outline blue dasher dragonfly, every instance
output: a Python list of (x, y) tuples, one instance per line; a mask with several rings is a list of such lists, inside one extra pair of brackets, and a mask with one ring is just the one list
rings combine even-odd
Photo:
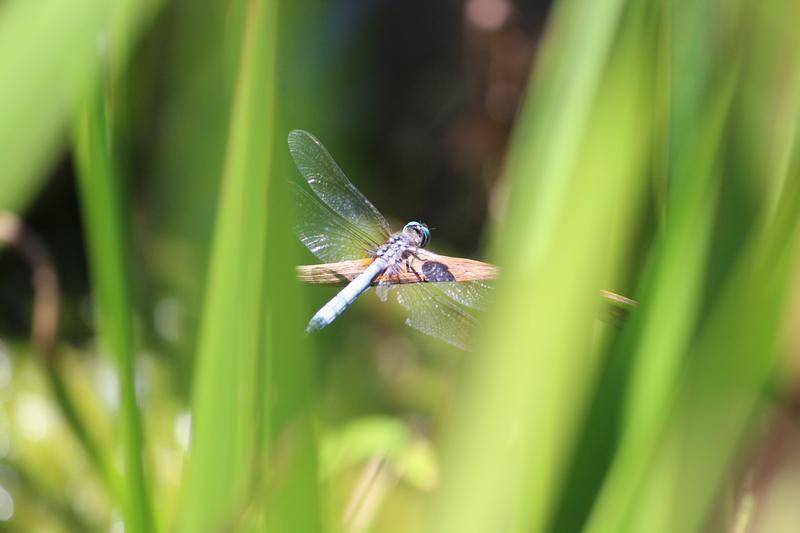
[(435, 254), (425, 249), (430, 240), (430, 229), (420, 222), (408, 222), (400, 232), (392, 232), (386, 220), (367, 198), (353, 185), (320, 142), (308, 132), (294, 129), (288, 136), (290, 152), (296, 165), (309, 187), (293, 182), (298, 212), (295, 230), (302, 243), (317, 257), (328, 264), (304, 268), (309, 272), (323, 273), (315, 281), (324, 282), (325, 272), (348, 284), (312, 317), (305, 331), (310, 332), (327, 327), (362, 293), (374, 285), (380, 300), (386, 301), (390, 293), (395, 293), (400, 304), (408, 310), (406, 325), (463, 349), (468, 349), (478, 323), (477, 314), (484, 310), (491, 287), (483, 281), (496, 276), (496, 269), (485, 263)]

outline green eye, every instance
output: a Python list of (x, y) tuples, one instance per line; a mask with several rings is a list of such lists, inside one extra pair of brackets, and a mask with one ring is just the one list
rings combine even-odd
[(430, 240), (430, 231), (426, 225), (422, 224), (420, 224), (422, 231), (423, 238), (421, 243), (420, 245), (421, 247), (425, 247), (428, 243)]
[(430, 231), (426, 225), (418, 222), (410, 222), (404, 227), (404, 231), (414, 231), (418, 233), (421, 238), (420, 247), (425, 247), (430, 239)]

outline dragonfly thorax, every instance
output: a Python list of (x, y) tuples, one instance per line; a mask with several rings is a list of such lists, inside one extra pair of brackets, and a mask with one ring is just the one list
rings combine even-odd
[(413, 242), (403, 232), (399, 232), (392, 235), (387, 242), (379, 247), (375, 253), (375, 257), (384, 259), (387, 263), (390, 270), (393, 266), (401, 264), (408, 254), (419, 246)]
[(385, 260), (387, 264), (387, 271), (392, 272), (397, 272), (403, 261), (407, 259), (409, 255), (415, 255), (416, 250), (423, 247), (427, 244), (430, 237), (430, 232), (426, 225), (416, 222), (410, 222), (404, 227), (402, 231), (392, 234), (385, 244), (381, 245), (376, 251), (374, 255), (378, 258)]

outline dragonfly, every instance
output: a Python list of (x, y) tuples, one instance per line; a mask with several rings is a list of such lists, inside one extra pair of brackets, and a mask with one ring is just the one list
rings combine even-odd
[(405, 323), (416, 330), (463, 349), (469, 349), (479, 322), (479, 315), (485, 311), (492, 287), (485, 281), (496, 276), (496, 268), (486, 263), (436, 254), (426, 249), (431, 239), (431, 232), (427, 225), (417, 221), (408, 222), (400, 231), (392, 232), (386, 219), (370, 201), (351, 183), (326, 149), (314, 136), (304, 130), (293, 130), (288, 137), (290, 153), (307, 186), (297, 181), (292, 181), (298, 215), (294, 228), (300, 240), (311, 252), (328, 265), (318, 265), (316, 269), (301, 267), (319, 282), (328, 273), (330, 278), (346, 282), (346, 286), (315, 313), (308, 323), (307, 332), (319, 330), (331, 324), (363, 293), (374, 286), (379, 299), (386, 301), (392, 293), (408, 313)]

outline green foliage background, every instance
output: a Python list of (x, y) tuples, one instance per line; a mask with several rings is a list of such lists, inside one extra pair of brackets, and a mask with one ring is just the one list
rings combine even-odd
[[(741, 502), (770, 496), (748, 484), (769, 428), (798, 386), (788, 361), (798, 353), (791, 331), (800, 215), (800, 36), (796, 28), (800, 6), (791, 0), (731, 1), (562, 0), (550, 6), (513, 131), (485, 240), (489, 258), (503, 269), (475, 353), (460, 354), (402, 327), (402, 310), (363, 299), (333, 330), (309, 339), (301, 332), (310, 313), (331, 291), (308, 291), (293, 281), (293, 265), (311, 260), (294, 240), (288, 181), (294, 174), (286, 146), (286, 132), (297, 127), (318, 133), (346, 169), (363, 169), (365, 148), (345, 143), (327, 111), (368, 96), (350, 92), (369, 45), (352, 55), (349, 72), (333, 72), (314, 43), (329, 17), (346, 12), (315, 2), (242, 1), (10, 0), (0, 5), (0, 208), (23, 219), (65, 150), (74, 164), (93, 318), (91, 333), (77, 341), (64, 334), (52, 348), (10, 333), (0, 346), (2, 367), (0, 525), (10, 531), (50, 530), (207, 531), (728, 531), (735, 522), (755, 532), (790, 526), (797, 509), (784, 505), (763, 516)], [(598, 293), (607, 288), (641, 302), (628, 316), (613, 321)], [(67, 292), (61, 315), (63, 333), (82, 313)], [(388, 201), (395, 193), (367, 180), (350, 171), (359, 187)]]

